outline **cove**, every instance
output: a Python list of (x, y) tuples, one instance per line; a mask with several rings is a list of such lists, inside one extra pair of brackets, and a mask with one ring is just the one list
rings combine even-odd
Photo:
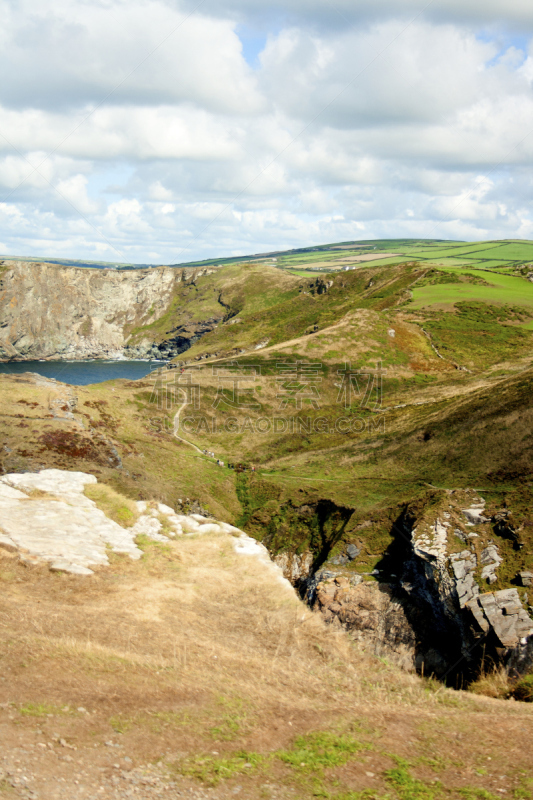
[(162, 361), (109, 361), (103, 360), (81, 361), (59, 361), (40, 361), (6, 362), (0, 363), (0, 374), (19, 374), (27, 372), (31, 372), (69, 384), (78, 386), (104, 382), (115, 379), (124, 379), (133, 380), (143, 378), (156, 368), (162, 366)]

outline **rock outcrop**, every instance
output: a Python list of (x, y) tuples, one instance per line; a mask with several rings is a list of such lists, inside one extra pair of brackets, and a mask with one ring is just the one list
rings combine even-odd
[(360, 645), (362, 649), (379, 657), (383, 657), (407, 670), (414, 670), (416, 666), (416, 644), (415, 635), (401, 600), (394, 586), (375, 582), (364, 582), (362, 577), (356, 576), (351, 577), (341, 576), (329, 578), (324, 575), (317, 585), (312, 608), (321, 612), (327, 622), (342, 625)]
[[(484, 514), (485, 501), (468, 490), (461, 492), (446, 492), (439, 502), (417, 513), (406, 513), (402, 532), (410, 538), (411, 554), (405, 564), (401, 584), (410, 597), (433, 623), (440, 636), (439, 659), (447, 664), (446, 674), (474, 675), (483, 661), (503, 665), (510, 671), (527, 672), (533, 665), (533, 621), (524, 607), (517, 589), (509, 587), (487, 592), (488, 587), (498, 583), (498, 570), (504, 560), (492, 536), (498, 529), (499, 521)], [(468, 543), (468, 548), (457, 552), (457, 542)], [(464, 504), (464, 498), (473, 500), (467, 508)]]
[(127, 343), (122, 354), (129, 359), (144, 359), (165, 360), (174, 358), (187, 350), (206, 333), (214, 329), (223, 318), (210, 318), (210, 319), (196, 323), (191, 323), (179, 326), (169, 331), (166, 338), (160, 342), (153, 342), (145, 336), (140, 343), (135, 344)]
[[(308, 551), (302, 554), (278, 553), (275, 560), (314, 610), (322, 614), (327, 623), (344, 627), (361, 648), (410, 670), (432, 674), (454, 685), (460, 685), (477, 674), (482, 664), (502, 664), (511, 674), (522, 674), (533, 668), (533, 621), (527, 610), (528, 594), (501, 584), (500, 573), (506, 566), (504, 540), (508, 539), (517, 550), (518, 535), (510, 523), (508, 510), (487, 515), (485, 501), (472, 490), (436, 493), (417, 506), (406, 509), (393, 526), (394, 542), (374, 568), (367, 572), (368, 555), (359, 563), (365, 536), (363, 531), (371, 522), (363, 522), (357, 528), (359, 539), (335, 548), (333, 555), (320, 559)], [(524, 570), (517, 574), (515, 583), (525, 588), (533, 585), (533, 573)]]
[(20, 559), (27, 564), (47, 563), (51, 570), (90, 576), (94, 569), (109, 564), (108, 549), (138, 560), (143, 554), (136, 541), (140, 535), (164, 543), (180, 537), (213, 534), (231, 534), (237, 553), (257, 558), (265, 568), (271, 571), (285, 588), (293, 589), (280, 570), (271, 560), (265, 547), (232, 525), (193, 513), (182, 514), (162, 503), (136, 502), (138, 517), (132, 527), (124, 527), (107, 517), (84, 492), (85, 487), (96, 484), (96, 477), (88, 473), (48, 469), (36, 473), (10, 474), (0, 477), (0, 548), (18, 554)]
[(84, 493), (84, 486), (98, 482), (94, 476), (78, 472), (66, 472), (51, 469), (34, 474), (10, 474), (0, 478), (0, 548), (20, 552), (24, 560), (32, 564), (41, 560), (49, 563), (51, 569), (87, 575), (92, 573), (91, 567), (109, 563), (106, 550), (108, 545), (113, 552), (126, 554), (135, 559), (141, 558), (142, 552), (135, 544), (133, 535), (105, 515)]
[[(194, 341), (217, 324), (217, 319), (175, 328), (163, 341), (154, 341), (149, 329), (132, 341), (132, 331), (155, 322), (167, 312), (179, 284), (192, 281), (214, 269), (179, 269), (164, 267), (126, 271), (77, 268), (37, 262), (5, 261), (0, 264), (0, 360), (109, 359), (138, 358), (171, 358), (188, 349)], [(221, 306), (221, 318), (225, 312)]]
[(279, 566), (286, 578), (290, 581), (293, 586), (298, 586), (307, 579), (311, 571), (313, 560), (312, 554), (308, 552), (303, 555), (291, 554), (284, 552), (277, 555), (273, 558), (274, 563)]

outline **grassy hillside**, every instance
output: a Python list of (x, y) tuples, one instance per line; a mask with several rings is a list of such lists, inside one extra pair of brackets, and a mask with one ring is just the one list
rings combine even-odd
[(527, 742), (532, 727), (527, 704), (510, 704), (448, 689), (430, 679), (422, 679), (357, 651), (342, 633), (326, 625), (249, 556), (236, 555), (230, 535), (206, 535), (162, 544), (145, 541), (140, 562), (114, 555), (110, 566), (87, 578), (50, 572), (45, 567), (25, 566), (0, 549), (1, 637), (0, 723), (2, 734), (0, 796), (7, 798), (31, 797), (30, 791), (51, 798), (189, 797), (223, 799), (238, 796), (251, 800), (322, 797), (331, 800), (448, 800), (452, 798), (497, 798), (502, 787), (517, 800), (532, 797)]
[[(54, 467), (93, 473), (101, 484), (89, 491), (102, 509), (127, 526), (136, 499), (155, 500), (238, 524), (278, 554), (310, 556), (315, 566), (328, 565), (352, 542), (361, 553), (344, 571), (366, 584), (393, 579), (406, 547), (398, 523), (407, 512), (450, 508), (448, 491), (455, 490), (459, 507), (472, 488), (487, 501), (486, 514), (507, 509), (518, 537), (496, 534), (489, 522), (477, 528), (476, 553), (494, 538), (504, 561), (490, 590), (516, 587), (516, 572), (533, 568), (533, 284), (528, 280), (527, 243), (394, 242), (367, 243), (375, 254), (406, 253), (360, 263), (354, 270), (326, 272), (339, 259), (365, 254), (348, 243), (227, 265), (178, 289), (167, 315), (133, 334), (162, 340), (177, 329), (215, 319), (217, 325), (183, 354), (175, 369), (161, 369), (140, 381), (115, 380), (93, 386), (70, 387), (28, 374), (0, 376), (0, 469), (5, 473)], [(230, 536), (209, 535), (163, 543), (142, 542), (144, 557), (136, 564), (119, 556), (90, 579), (50, 573), (0, 550), (0, 657), (1, 797), (32, 797), (18, 785), (22, 775), (40, 775), (43, 796), (58, 797), (182, 797), (360, 800), (532, 799), (528, 746), (533, 731), (529, 706), (448, 689), (433, 679), (409, 674), (365, 653), (334, 626), (329, 627), (248, 557), (237, 556)], [(490, 670), (474, 688), (497, 698), (509, 692), (508, 678)], [(465, 547), (457, 538), (454, 554)]]
[(425, 265), (458, 266), (462, 265), (476, 268), (516, 270), (533, 262), (533, 242), (522, 240), (507, 240), (476, 242), (469, 243), (453, 241), (406, 239), (391, 239), (387, 240), (364, 240), (323, 245), (300, 249), (200, 262), (189, 262), (181, 266), (217, 265), (221, 266), (240, 263), (258, 263), (299, 272), (313, 271), (326, 273), (343, 269), (347, 267), (357, 268), (369, 261), (378, 265), (400, 263), (416, 260)]
[[(392, 521), (410, 501), (424, 496), (430, 485), (445, 488), (473, 486), (487, 492), (497, 506), (531, 475), (530, 401), (532, 377), (532, 284), (521, 276), (410, 264), (366, 267), (322, 279), (297, 277), (262, 265), (231, 265), (181, 288), (169, 316), (153, 324), (158, 335), (163, 336), (174, 326), (224, 312), (224, 319), (181, 357), (188, 375), (176, 370), (138, 382), (118, 381), (77, 389), (78, 405), (74, 415), (86, 428), (82, 433), (75, 422), (49, 420), (50, 391), (8, 376), (1, 383), (5, 470), (36, 468), (42, 464), (95, 471), (114, 487), (134, 498), (156, 497), (175, 506), (177, 499), (194, 498), (225, 519), (239, 519), (260, 539), (279, 524), (287, 533), (277, 539), (279, 549), (314, 547), (312, 530), (293, 519), (291, 505), (328, 501), (361, 519), (376, 519), (376, 538), (367, 548), (376, 558), (390, 543)], [(99, 433), (121, 453), (123, 470), (109, 464)], [(227, 463), (255, 464), (257, 472), (241, 474), (227, 468)], [(510, 556), (512, 568), (530, 564), (523, 552), (520, 559)], [(526, 514), (527, 502), (516, 494), (517, 514)], [(226, 465), (223, 469), (203, 451), (214, 452)], [(340, 539), (350, 540), (350, 528)]]
[(131, 339), (129, 344), (135, 344), (142, 336), (147, 336), (154, 341), (159, 341), (169, 337), (178, 329), (210, 320), (221, 321), (232, 318), (244, 310), (247, 315), (264, 314), (273, 306), (279, 306), (298, 293), (298, 281), (294, 276), (282, 274), (277, 270), (254, 266), (245, 269), (237, 264), (187, 283), (179, 285), (171, 303), (165, 314), (150, 324), (130, 331)]

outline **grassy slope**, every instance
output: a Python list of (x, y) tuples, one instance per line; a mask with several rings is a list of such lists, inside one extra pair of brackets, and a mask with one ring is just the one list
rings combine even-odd
[(210, 275), (199, 278), (193, 283), (179, 285), (174, 297), (166, 313), (149, 325), (137, 328), (131, 332), (133, 344), (146, 334), (157, 341), (169, 336), (177, 328), (211, 319), (222, 320), (236, 315), (245, 308), (248, 314), (264, 311), (270, 307), (280, 303), (297, 293), (298, 280), (290, 275), (285, 275), (274, 268), (270, 269), (255, 265), (246, 268), (236, 265), (227, 267)]
[[(44, 567), (26, 567), (0, 550), (1, 638), (0, 724), (2, 731), (2, 757), (28, 776), (41, 796), (54, 797), (60, 785), (63, 796), (118, 797), (136, 787), (142, 797), (196, 795), (215, 785), (213, 797), (241, 796), (251, 800), (324, 797), (333, 800), (448, 800), (453, 797), (494, 799), (502, 786), (517, 800), (529, 799), (527, 742), (532, 718), (526, 704), (506, 704), (456, 691), (406, 673), (357, 651), (343, 634), (325, 626), (252, 557), (236, 555), (230, 536), (207, 536), (164, 543), (143, 543), (144, 555), (138, 563), (117, 555), (90, 579), (51, 573)], [(1, 772), (0, 796), (20, 796)]]
[[(185, 409), (189, 420), (184, 437), (228, 462), (255, 462), (261, 473), (242, 480), (171, 436), (172, 425), (181, 397), (163, 409), (152, 402), (153, 379), (139, 382), (118, 381), (77, 389), (79, 419), (112, 439), (123, 457), (123, 471), (107, 465), (98, 440), (84, 450), (66, 445), (78, 435), (72, 422), (46, 419), (49, 392), (7, 377), (0, 386), (4, 442), (13, 451), (4, 458), (5, 469), (35, 468), (43, 464), (96, 471), (105, 480), (131, 497), (158, 498), (174, 506), (178, 498), (197, 498), (224, 519), (242, 518), (257, 535), (280, 522), (290, 504), (325, 499), (377, 520), (382, 551), (390, 541), (391, 521), (402, 505), (424, 494), (430, 484), (449, 487), (470, 485), (489, 489), (498, 504), (531, 473), (529, 421), (531, 331), (526, 328), (529, 312), (504, 303), (484, 283), (487, 273), (427, 269), (417, 266), (369, 267), (335, 276), (327, 294), (312, 294), (316, 284), (272, 269), (231, 267), (199, 280), (191, 291), (205, 299), (221, 296), (242, 322), (220, 326), (197, 343), (187, 356), (248, 347), (240, 362), (261, 368), (261, 377), (240, 386), (254, 391), (259, 408), (236, 409), (226, 402), (214, 409), (218, 380), (209, 364), (197, 370), (194, 380), (201, 388), (201, 410)], [(355, 396), (346, 408), (339, 394), (339, 373), (348, 361), (353, 368), (374, 368), (380, 360), (385, 369), (382, 413), (361, 409)], [(320, 364), (319, 409), (304, 401), (299, 411), (293, 402), (280, 412), (279, 363), (288, 360)], [(256, 422), (277, 417), (296, 418), (294, 432), (257, 431)], [(524, 278), (496, 278), (516, 287), (513, 302), (532, 290)], [(463, 302), (462, 290), (489, 292), (483, 302)], [(344, 433), (334, 427), (339, 417), (364, 429)], [(420, 308), (415, 298), (423, 291), (435, 304)], [(270, 337), (269, 347), (255, 352), (254, 344)], [(447, 292), (447, 311), (439, 307), (443, 289)], [(26, 404), (33, 397), (39, 406), (31, 411)], [(300, 531), (300, 546), (311, 533)], [(528, 506), (522, 499), (517, 512)]]
[[(186, 436), (226, 460), (255, 462), (258, 472), (237, 475), (176, 440), (169, 432), (178, 403), (166, 408), (153, 404), (153, 381), (117, 381), (73, 390), (79, 398), (74, 420), (53, 418), (51, 408), (69, 390), (23, 377), (0, 377), (0, 441), (5, 471), (54, 467), (89, 471), (126, 498), (159, 499), (174, 506), (178, 499), (197, 498), (217, 516), (242, 523), (259, 537), (268, 535), (274, 548), (338, 547), (338, 536), (361, 543), (364, 567), (371, 570), (394, 543), (393, 523), (407, 503), (435, 501), (440, 488), (476, 487), (487, 499), (489, 512), (508, 504), (526, 547), (516, 552), (507, 540), (497, 540), (506, 561), (495, 589), (509, 585), (518, 569), (533, 567), (531, 336), (523, 303), (489, 294), (465, 302), (460, 290), (485, 291), (484, 283), (471, 283), (471, 272), (371, 266), (337, 276), (326, 295), (306, 294), (310, 281), (266, 271), (264, 284), (258, 284), (262, 267), (254, 268), (251, 281), (235, 266), (200, 281), (194, 289), (208, 308), (218, 291), (243, 322), (218, 329), (200, 341), (192, 355), (232, 346), (253, 347), (258, 335), (273, 337), (269, 349), (246, 353), (240, 361), (261, 365), (260, 409), (241, 411), (220, 405), (218, 433), (196, 430)], [(532, 721), (526, 708), (453, 693), (356, 654), (297, 605), (280, 601), (253, 565), (237, 560), (228, 540), (204, 538), (162, 547), (150, 545), (139, 565), (118, 558), (89, 588), (85, 580), (21, 566), (0, 553), (1, 633), (10, 646), (0, 652), (2, 670), (0, 718), (7, 748), (33, 741), (36, 720), (49, 739), (53, 732), (78, 746), (77, 758), (109, 770), (117, 754), (108, 756), (102, 742), (118, 737), (135, 764), (163, 759), (185, 790), (199, 778), (211, 784), (221, 780), (229, 792), (240, 785), (251, 800), (294, 789), (297, 797), (323, 796), (336, 800), (359, 800), (361, 790), (380, 800), (438, 800), (457, 796), (493, 798), (502, 786), (518, 800), (528, 799), (526, 747)], [(321, 408), (288, 409), (287, 415), (326, 419), (329, 430), (288, 434), (227, 431), (223, 419), (269, 417), (279, 413), (276, 361), (287, 358), (322, 362)], [(359, 367), (382, 359), (387, 370), (381, 414), (342, 405), (343, 417), (384, 422), (384, 428), (340, 434), (332, 424), (339, 414), (337, 371), (347, 359)], [(324, 500), (348, 511), (344, 521), (333, 512), (320, 528), (305, 523), (297, 508)], [(207, 364), (195, 377), (202, 388), (202, 414), (211, 422), (217, 381)], [(125, 514), (130, 504), (109, 491), (97, 500), (114, 514)], [(123, 469), (109, 465), (110, 443), (121, 453)], [(417, 291), (433, 290), (429, 305), (417, 307)], [(66, 704), (90, 709), (91, 717), (62, 711)], [(517, 277), (512, 285), (529, 292), (527, 281)], [(450, 293), (445, 309), (439, 306), (442, 289)]]
[(442, 283), (415, 288), (413, 292), (413, 308), (421, 308), (437, 305), (452, 305), (460, 301), (474, 300), (496, 305), (505, 304), (528, 307), (533, 310), (533, 284), (519, 277), (464, 269), (449, 269), (445, 271), (450, 275), (467, 275), (483, 279), (487, 285), (472, 283)]
[[(504, 298), (492, 284), (493, 276), (465, 271), (426, 271), (417, 267), (367, 268), (338, 276), (327, 295), (295, 297), (289, 301), (291, 313), (282, 305), (262, 323), (277, 339), (290, 339), (255, 355), (243, 355), (240, 362), (261, 367), (262, 376), (256, 387), (261, 408), (239, 412), (221, 405), (216, 413), (210, 408), (215, 395), (215, 381), (208, 369), (197, 373), (205, 396), (201, 414), (208, 417), (210, 430), (192, 427), (191, 436), (200, 447), (212, 448), (226, 461), (242, 460), (262, 465), (261, 479), (254, 477), (247, 489), (249, 524), (256, 535), (282, 518), (285, 503), (327, 498), (342, 506), (357, 507), (359, 514), (388, 520), (392, 511), (427, 491), (427, 483), (450, 488), (470, 484), (489, 490), (496, 505), (504, 501), (504, 495), (532, 472), (529, 401), (532, 379), (528, 370), (532, 339), (527, 326), (530, 285), (521, 278), (494, 276), (499, 285), (511, 287)], [(305, 405), (300, 413), (290, 406), (288, 416), (327, 420), (329, 430), (287, 434), (224, 430), (219, 421), (232, 414), (242, 427), (246, 419), (279, 416), (275, 363), (286, 358), (322, 363), (321, 408), (317, 411)], [(338, 371), (346, 360), (354, 366), (374, 365), (380, 358), (387, 371), (384, 383), (384, 431), (342, 434), (333, 428), (339, 415), (366, 418), (356, 406), (347, 410), (338, 406)], [(206, 336), (192, 353), (218, 348)], [(319, 331), (298, 337), (298, 333), (313, 320)], [(417, 292), (427, 291), (428, 307), (418, 308)], [(246, 346), (249, 328), (243, 322), (238, 343)], [(524, 566), (523, 560), (510, 555), (511, 568)], [(463, 291), (472, 292), (477, 301), (465, 304)], [(218, 432), (213, 435), (211, 425), (214, 416), (219, 418)], [(447, 311), (438, 307), (445, 289)], [(382, 548), (390, 538), (390, 532), (383, 529)], [(407, 301), (407, 287), (413, 292), (415, 302)], [(446, 360), (439, 358), (431, 347), (431, 341)], [(471, 372), (457, 370), (455, 364), (465, 365)], [(519, 503), (516, 512), (524, 512), (525, 506)], [(516, 370), (520, 377), (506, 378)]]

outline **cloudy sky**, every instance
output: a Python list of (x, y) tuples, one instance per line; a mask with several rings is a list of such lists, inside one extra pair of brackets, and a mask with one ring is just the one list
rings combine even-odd
[(404, 237), (462, 239), (533, 238), (533, 1), (525, 0), (138, 0), (0, 0), (0, 253), (150, 263), (169, 263), (356, 239)]

